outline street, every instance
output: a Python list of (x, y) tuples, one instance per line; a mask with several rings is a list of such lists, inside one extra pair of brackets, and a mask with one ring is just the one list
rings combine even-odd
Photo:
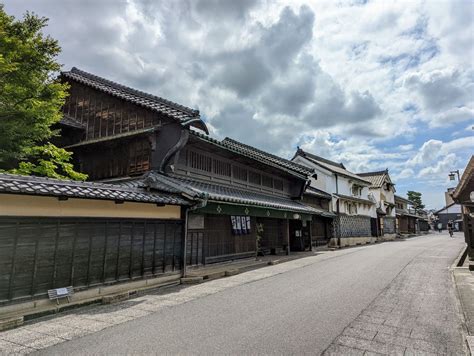
[[(335, 251), (297, 260), (186, 288), (175, 287), (166, 294), (142, 296), (117, 305), (84, 308), (69, 315), (63, 315), (0, 334), (0, 339), (17, 344), (32, 338), (31, 333), (62, 340), (48, 343), (52, 346), (39, 350), (39, 354), (171, 354), (322, 354), (362, 354), (366, 352), (408, 354), (464, 354), (461, 319), (449, 268), (464, 245), (462, 234), (456, 234), (452, 240), (445, 232), (399, 241)], [(24, 346), (23, 353), (41, 348), (49, 344), (36, 343)], [(65, 330), (76, 330), (72, 337), (63, 337)]]

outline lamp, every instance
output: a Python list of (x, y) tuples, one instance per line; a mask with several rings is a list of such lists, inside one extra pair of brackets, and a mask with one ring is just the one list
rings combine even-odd
[(455, 172), (457, 175), (458, 181), (460, 181), (460, 177), (459, 170), (453, 170), (455, 171), (450, 171), (449, 175), (448, 175), (451, 181), (454, 181), (456, 176), (455, 177)]

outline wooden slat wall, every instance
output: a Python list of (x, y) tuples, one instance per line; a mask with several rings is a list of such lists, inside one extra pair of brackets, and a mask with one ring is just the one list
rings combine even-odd
[(231, 217), (227, 215), (212, 215), (208, 214), (205, 218), (205, 229), (201, 230), (188, 229), (187, 245), (186, 252), (188, 265), (200, 265), (206, 263), (206, 258), (212, 258), (220, 256), (228, 256), (229, 260), (233, 259), (232, 255), (255, 252), (256, 246), (256, 233), (255, 218), (251, 216), (251, 234), (239, 235), (232, 234)]
[(75, 82), (71, 82), (70, 95), (66, 100), (63, 110), (64, 113), (85, 125), (85, 134), (83, 138), (88, 140), (111, 136), (156, 125), (163, 119), (159, 114), (104, 93)]
[(72, 285), (77, 288), (117, 282), (181, 270), (182, 231), (182, 221), (174, 221), (143, 219), (96, 219), (46, 218), (0, 218), (0, 303), (45, 295), (48, 289)]

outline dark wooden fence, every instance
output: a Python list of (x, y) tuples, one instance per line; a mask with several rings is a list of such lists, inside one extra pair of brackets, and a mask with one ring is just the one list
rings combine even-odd
[(182, 221), (143, 219), (50, 218), (0, 218), (0, 303), (46, 295), (48, 289), (68, 286), (72, 285), (76, 289), (152, 276), (180, 270), (182, 250)]
[(249, 234), (241, 235), (233, 235), (230, 216), (210, 215), (205, 215), (205, 228), (196, 230), (188, 229), (186, 255), (187, 253), (187, 265), (204, 265), (210, 263), (219, 262), (254, 256), (256, 247), (256, 229), (254, 217), (251, 221), (251, 230)]

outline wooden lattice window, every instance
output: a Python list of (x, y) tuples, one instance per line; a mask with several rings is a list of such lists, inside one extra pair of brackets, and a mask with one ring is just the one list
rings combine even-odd
[(188, 154), (188, 164), (191, 168), (208, 172), (212, 172), (212, 158), (208, 156), (207, 156), (193, 151), (189, 151)]
[(256, 185), (260, 185), (261, 183), (261, 175), (258, 173), (253, 171), (249, 171), (249, 182)]
[(142, 173), (150, 169), (150, 157), (151, 151), (149, 142), (145, 140), (135, 142), (130, 145), (129, 166), (129, 173), (132, 174)]
[(222, 161), (215, 159), (213, 161), (213, 172), (217, 175), (219, 175), (229, 177), (231, 176), (231, 164), (227, 162)]
[(283, 191), (283, 182), (282, 180), (274, 179), (274, 188), (277, 190)]
[(233, 173), (234, 179), (242, 181), (247, 181), (247, 177), (248, 173), (247, 170), (238, 166), (233, 166)]
[(269, 188), (273, 188), (273, 181), (271, 177), (269, 176), (264, 176), (266, 175), (262, 176), (262, 185)]

